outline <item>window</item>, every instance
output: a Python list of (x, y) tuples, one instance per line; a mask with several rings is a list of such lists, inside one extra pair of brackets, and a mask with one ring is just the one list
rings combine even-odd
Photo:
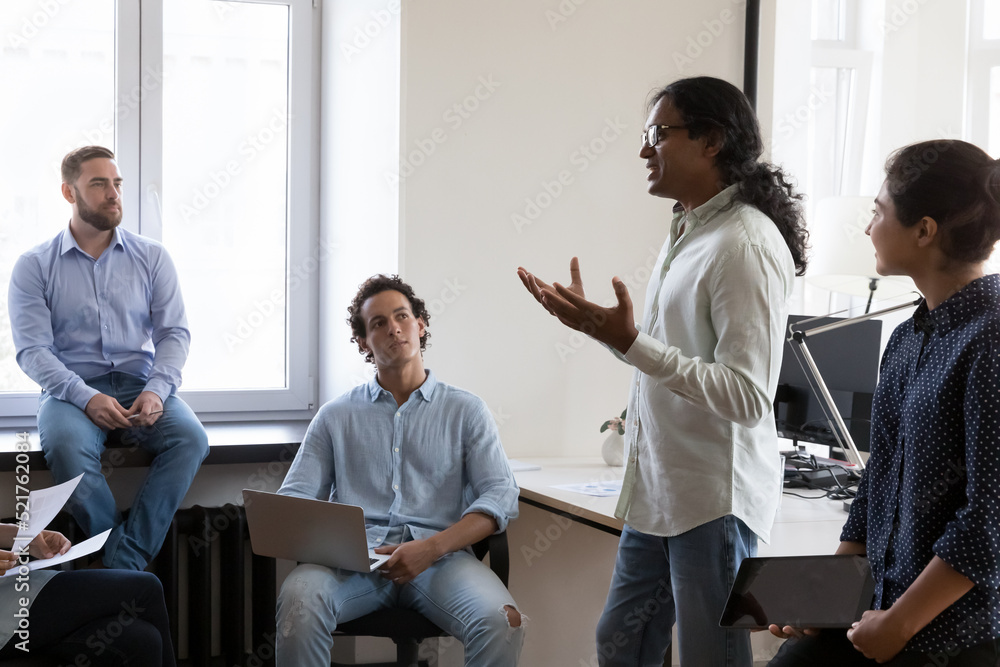
[(772, 159), (797, 176), (800, 188), (808, 195), (806, 216), (811, 219), (814, 203), (828, 197), (859, 194), (868, 116), (872, 111), (869, 104), (874, 54), (861, 28), (871, 17), (862, 13), (867, 9), (854, 0), (813, 0), (808, 3), (786, 0), (779, 3), (775, 68), (775, 120), (773, 131)]
[[(887, 0), (776, 0), (772, 158), (796, 178), (806, 196), (806, 218), (812, 221), (815, 203), (832, 196), (874, 196), (884, 177), (885, 158), (894, 150), (913, 142), (937, 139), (966, 139), (1000, 158), (1000, 0), (968, 0), (945, 3), (900, 3)], [(1000, 269), (1000, 252), (994, 252), (993, 269)]]
[(59, 194), (59, 164), (66, 151), (97, 142), (115, 150), (125, 181), (124, 228), (163, 241), (178, 268), (193, 338), (181, 394), (200, 414), (308, 410), (314, 405), (315, 383), (310, 372), (316, 349), (315, 328), (300, 324), (315, 321), (316, 270), (326, 254), (316, 240), (315, 137), (311, 137), (317, 97), (313, 80), (318, 16), (310, 0), (76, 0), (72, 1), (6, 0), (0, 19), (0, 83), (25, 103), (0, 107), (0, 135), (8, 157), (0, 167), (0, 276), (3, 304), (0, 314), (0, 416), (22, 418), (35, 414), (37, 387), (16, 367), (6, 303), (10, 268), (21, 252), (55, 235), (69, 219), (69, 207)]
[[(995, 158), (1000, 157), (1000, 0), (972, 0), (970, 10), (970, 45), (968, 61), (968, 72), (969, 80), (967, 88), (971, 141), (982, 147)], [(995, 251), (989, 263), (993, 271), (1000, 270), (1000, 251)]]

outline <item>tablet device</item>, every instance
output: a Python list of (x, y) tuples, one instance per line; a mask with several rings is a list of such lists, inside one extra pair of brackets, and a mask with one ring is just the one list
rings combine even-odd
[(764, 557), (747, 558), (742, 561), (720, 622), (721, 627), (756, 629), (766, 628), (771, 624), (804, 628), (845, 628), (861, 618), (862, 613), (871, 608), (875, 588), (867, 557), (855, 555), (824, 555), (819, 556)]

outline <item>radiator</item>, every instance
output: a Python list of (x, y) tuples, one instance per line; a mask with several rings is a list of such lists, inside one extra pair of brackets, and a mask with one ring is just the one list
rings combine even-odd
[[(228, 504), (217, 508), (193, 507), (176, 513), (161, 549), (149, 568), (161, 581), (171, 626), (173, 645), (180, 664), (198, 667), (274, 667), (276, 563), (274, 559), (253, 555), (249, 549), (250, 541), (243, 506)], [(61, 512), (47, 528), (63, 532), (74, 544), (85, 538), (69, 513)], [(86, 560), (82, 559), (60, 566), (67, 569), (85, 566)], [(181, 624), (186, 630), (187, 652), (181, 651)], [(218, 636), (214, 636), (213, 627), (218, 627)]]
[[(217, 508), (194, 507), (178, 511), (152, 568), (162, 582), (175, 649), (193, 667), (274, 667), (276, 561), (250, 554), (249, 537), (243, 506), (228, 504)], [(186, 620), (187, 656), (180, 651), (180, 627)], [(213, 627), (218, 627), (218, 636), (214, 638)], [(218, 653), (214, 655), (213, 645), (218, 645)]]

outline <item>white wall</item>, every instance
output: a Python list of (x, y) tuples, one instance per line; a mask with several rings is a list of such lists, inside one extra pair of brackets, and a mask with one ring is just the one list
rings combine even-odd
[[(404, 276), (430, 301), (432, 344), (426, 362), (444, 380), (481, 394), (497, 417), (506, 449), (511, 456), (599, 453), (599, 425), (625, 408), (630, 370), (597, 345), (568, 330), (546, 314), (524, 290), (514, 272), (521, 264), (548, 280), (568, 281), (568, 259), (579, 255), (589, 298), (605, 301), (613, 297), (609, 280), (617, 274), (627, 281), (639, 311), (649, 270), (666, 233), (672, 203), (646, 194), (644, 162), (637, 157), (649, 91), (685, 75), (712, 74), (742, 85), (743, 7), (739, 1), (709, 0), (700, 3), (512, 0), (501, 4), (460, 0), (423, 0), (404, 4), (402, 16), (401, 151), (406, 161), (400, 186), (400, 265)], [(593, 142), (593, 160), (580, 150)], [(406, 166), (421, 162), (408, 176)]]

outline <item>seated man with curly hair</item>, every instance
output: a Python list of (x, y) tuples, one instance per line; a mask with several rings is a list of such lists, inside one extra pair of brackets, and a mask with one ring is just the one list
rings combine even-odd
[(363, 283), (348, 309), (353, 341), (377, 370), (375, 378), (323, 406), (312, 423), (278, 493), (359, 505), (365, 509), (369, 546), (392, 557), (376, 573), (362, 573), (301, 563), (285, 580), (278, 600), (276, 657), (278, 666), (328, 666), (336, 625), (385, 607), (398, 606), (414, 609), (462, 641), (465, 647), (465, 664), (480, 667), (517, 665), (522, 644), (521, 617), (507, 589), (491, 570), (468, 551), (470, 545), (501, 530), (517, 515), (518, 490), (501, 446), (496, 425), (484, 402), (472, 394), (439, 381), (423, 364), (429, 316), (424, 303), (400, 277), (379, 274)]

